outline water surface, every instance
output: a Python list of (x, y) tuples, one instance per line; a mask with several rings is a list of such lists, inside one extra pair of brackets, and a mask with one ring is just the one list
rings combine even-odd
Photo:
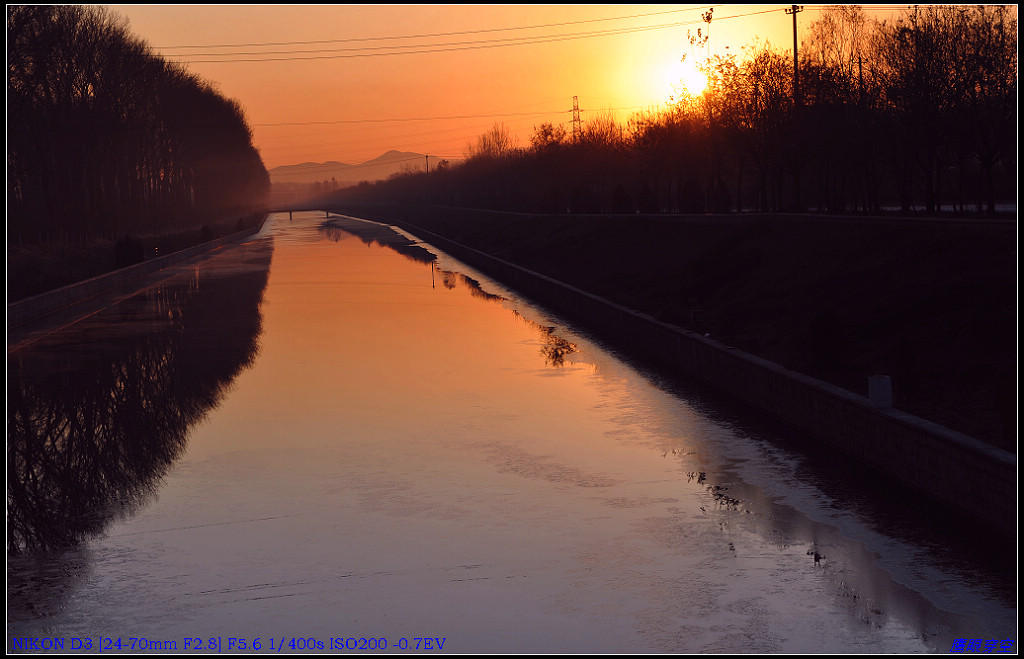
[(8, 353), (8, 637), (147, 637), (151, 649), (184, 648), (185, 638), (282, 639), (386, 638), (392, 650), (400, 639), (444, 638), (444, 652), (946, 652), (955, 638), (1016, 638), (1015, 577), (969, 552), (971, 546), (916, 526), (910, 514), (881, 512), (756, 422), (747, 423), (705, 395), (689, 395), (636, 369), (561, 321), (444, 255), (432, 263), (324, 225), (322, 215), (274, 216), (259, 238), (172, 273), (175, 277), (60, 331), (41, 336)]

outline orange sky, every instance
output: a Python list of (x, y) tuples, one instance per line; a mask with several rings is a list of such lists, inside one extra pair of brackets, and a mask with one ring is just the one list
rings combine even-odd
[[(333, 160), (354, 164), (374, 158), (390, 148), (452, 158), (463, 158), (467, 145), (496, 122), (501, 122), (526, 146), (534, 125), (548, 121), (571, 128), (573, 95), (578, 96), (582, 119), (613, 108), (622, 122), (639, 109), (663, 106), (672, 92), (667, 74), (683, 55), (703, 56), (690, 47), (687, 34), (706, 27), (700, 18), (710, 5), (530, 5), (524, 6), (394, 5), (232, 5), (228, 6), (114, 5), (111, 10), (129, 20), (130, 30), (168, 59), (179, 60), (244, 107), (266, 167)], [(710, 31), (712, 51), (734, 52), (760, 38), (786, 50), (792, 48), (792, 18), (783, 11), (788, 5), (715, 5)], [(798, 16), (801, 31), (820, 14), (810, 6)], [(416, 52), (380, 55), (397, 47)]]

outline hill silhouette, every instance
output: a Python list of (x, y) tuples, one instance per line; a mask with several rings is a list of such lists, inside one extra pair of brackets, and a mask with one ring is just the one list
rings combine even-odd
[(305, 162), (300, 164), (275, 167), (269, 171), (272, 184), (311, 184), (334, 179), (340, 188), (357, 184), (362, 181), (374, 181), (383, 180), (395, 174), (410, 171), (423, 171), (428, 161), (432, 170), (442, 160), (437, 157), (409, 151), (390, 150), (375, 158), (358, 164), (350, 164), (332, 160), (323, 163)]

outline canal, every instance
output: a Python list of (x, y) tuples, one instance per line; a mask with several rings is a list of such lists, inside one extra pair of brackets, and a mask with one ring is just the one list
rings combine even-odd
[(94, 648), (168, 650), (240, 650), (327, 651), (360, 642), (369, 649), (458, 652), (947, 652), (957, 640), (1016, 641), (1016, 549), (950, 524), (930, 504), (843, 463), (806, 451), (784, 432), (682, 382), (655, 374), (426, 244), (432, 254), (362, 238), (314, 213), (274, 214), (258, 237), (164, 272), (160, 280), (75, 323), (25, 336), (8, 345), (8, 652), (39, 647), (16, 639), (88, 639)]

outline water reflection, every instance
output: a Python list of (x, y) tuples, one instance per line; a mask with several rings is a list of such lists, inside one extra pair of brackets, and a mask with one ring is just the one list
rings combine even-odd
[(541, 350), (549, 366), (560, 367), (564, 365), (566, 356), (576, 352), (576, 345), (562, 338), (554, 333), (555, 327), (546, 327), (544, 337), (545, 344)]
[(534, 329), (539, 333), (543, 343), (540, 352), (548, 366), (555, 368), (563, 367), (568, 356), (578, 352), (576, 344), (569, 341), (557, 334), (557, 327), (542, 325), (531, 320), (517, 311), (513, 311), (514, 316)]
[[(725, 424), (693, 410), (692, 398), (676, 398), (602, 350), (589, 338), (516, 297), (488, 294), (440, 251), (433, 289), (422, 264), (320, 229), (321, 217), (272, 226), (276, 246), (258, 363), (243, 375), (210, 420), (189, 433), (187, 452), (166, 479), (158, 500), (109, 535), (68, 552), (33, 554), (8, 562), (11, 635), (146, 633), (150, 638), (231, 634), (258, 636), (276, 625), (282, 634), (311, 636), (348, 619), (367, 637), (426, 626), (457, 641), (460, 649), (492, 648), (524, 652), (567, 648), (622, 652), (913, 651), (948, 648), (953, 638), (1014, 629), (1011, 605), (987, 605), (970, 581), (950, 571), (958, 562), (931, 560), (928, 549), (872, 531), (872, 517), (840, 509), (825, 489), (802, 479), (805, 463), (735, 418)], [(473, 272), (489, 290), (504, 290)]]
[(505, 297), (485, 291), (478, 281), (459, 272), (444, 270), (437, 265), (437, 256), (428, 249), (386, 225), (344, 216), (334, 216), (319, 225), (319, 231), (332, 241), (339, 242), (349, 236), (355, 236), (368, 245), (380, 245), (419, 263), (430, 263), (432, 267), (432, 281), (438, 281), (445, 289), (454, 290), (460, 283), (467, 287), (472, 296), (489, 301), (505, 301)]
[(245, 246), (244, 258), (228, 270), (202, 267), (122, 301), (111, 313), (76, 325), (75, 340), (57, 345), (44, 340), (8, 355), (7, 423), (7, 541), (10, 554), (72, 546), (145, 503), (170, 465), (183, 453), (189, 428), (218, 404), (231, 381), (256, 358), (261, 325), (260, 303), (266, 286), (273, 247), (269, 239)]
[(319, 228), (324, 235), (335, 242), (339, 242), (349, 235), (354, 235), (368, 245), (381, 245), (389, 248), (416, 262), (431, 263), (436, 260), (436, 256), (428, 250), (415, 242), (384, 225), (342, 216), (334, 216), (322, 223)]
[[(836, 584), (836, 598), (850, 598), (858, 619), (866, 615), (879, 625), (880, 617), (867, 615), (874, 609), (873, 601), (887, 602), (887, 613), (919, 629), (921, 639), (937, 637), (930, 627), (945, 615), (932, 610), (916, 611), (921, 602), (917, 595), (910, 595), (890, 576), (893, 572), (914, 583), (922, 561), (932, 566), (932, 558), (906, 561), (907, 552), (917, 552), (925, 544), (941, 543), (926, 550), (940, 555), (936, 563), (957, 572), (957, 580), (1012, 599), (1016, 581), (998, 577), (1010, 573), (998, 564), (991, 572), (983, 560), (961, 565), (957, 553), (975, 553), (962, 542), (950, 542), (947, 532), (933, 537), (934, 529), (922, 529), (923, 518), (932, 515), (933, 505), (913, 500), (903, 487), (892, 488), (880, 482), (877, 492), (864, 487), (865, 478), (851, 476), (851, 465), (840, 457), (824, 462), (815, 454), (813, 460), (792, 457), (806, 452), (815, 453), (793, 434), (734, 405), (691, 389), (692, 384), (661, 371), (655, 363), (632, 361), (655, 385), (689, 402), (707, 421), (698, 434), (700, 451), (692, 450), (692, 438), (661, 452), (679, 462), (680, 472), (704, 498), (699, 507), (701, 518), (717, 518), (718, 532), (729, 538), (723, 545), (726, 557), (736, 552), (735, 536), (742, 529), (755, 533), (771, 549), (766, 564), (795, 551), (813, 568), (822, 568), (829, 578), (842, 573)], [(512, 308), (513, 315), (533, 330), (547, 367), (562, 369), (580, 349), (550, 325), (539, 324)], [(482, 290), (478, 282), (457, 272), (446, 271), (435, 263), (431, 266), (441, 286), (451, 291), (465, 283), (475, 297), (498, 300), (506, 299)], [(692, 520), (675, 514), (660, 521), (681, 533), (665, 544), (674, 548), (686, 545)], [(870, 541), (863, 545), (847, 538), (827, 523), (852, 525)], [(373, 231), (377, 237), (391, 236), (378, 244), (391, 248), (389, 241), (411, 241), (390, 228), (378, 225)], [(514, 473), (547, 473), (548, 466), (516, 464)], [(643, 421), (631, 411), (621, 417), (633, 428)], [(366, 222), (349, 219), (344, 226), (360, 231)], [(794, 513), (794, 509), (815, 511), (814, 519)], [(551, 469), (560, 478), (573, 470)], [(886, 563), (886, 569), (879, 568), (879, 559)], [(852, 586), (859, 595), (849, 595)]]
[(444, 276), (445, 281), (451, 281), (451, 288), (455, 289), (457, 280), (464, 285), (469, 290), (469, 294), (475, 298), (489, 302), (503, 302), (506, 300), (502, 296), (486, 292), (477, 280), (460, 272), (451, 272), (437, 268)]

